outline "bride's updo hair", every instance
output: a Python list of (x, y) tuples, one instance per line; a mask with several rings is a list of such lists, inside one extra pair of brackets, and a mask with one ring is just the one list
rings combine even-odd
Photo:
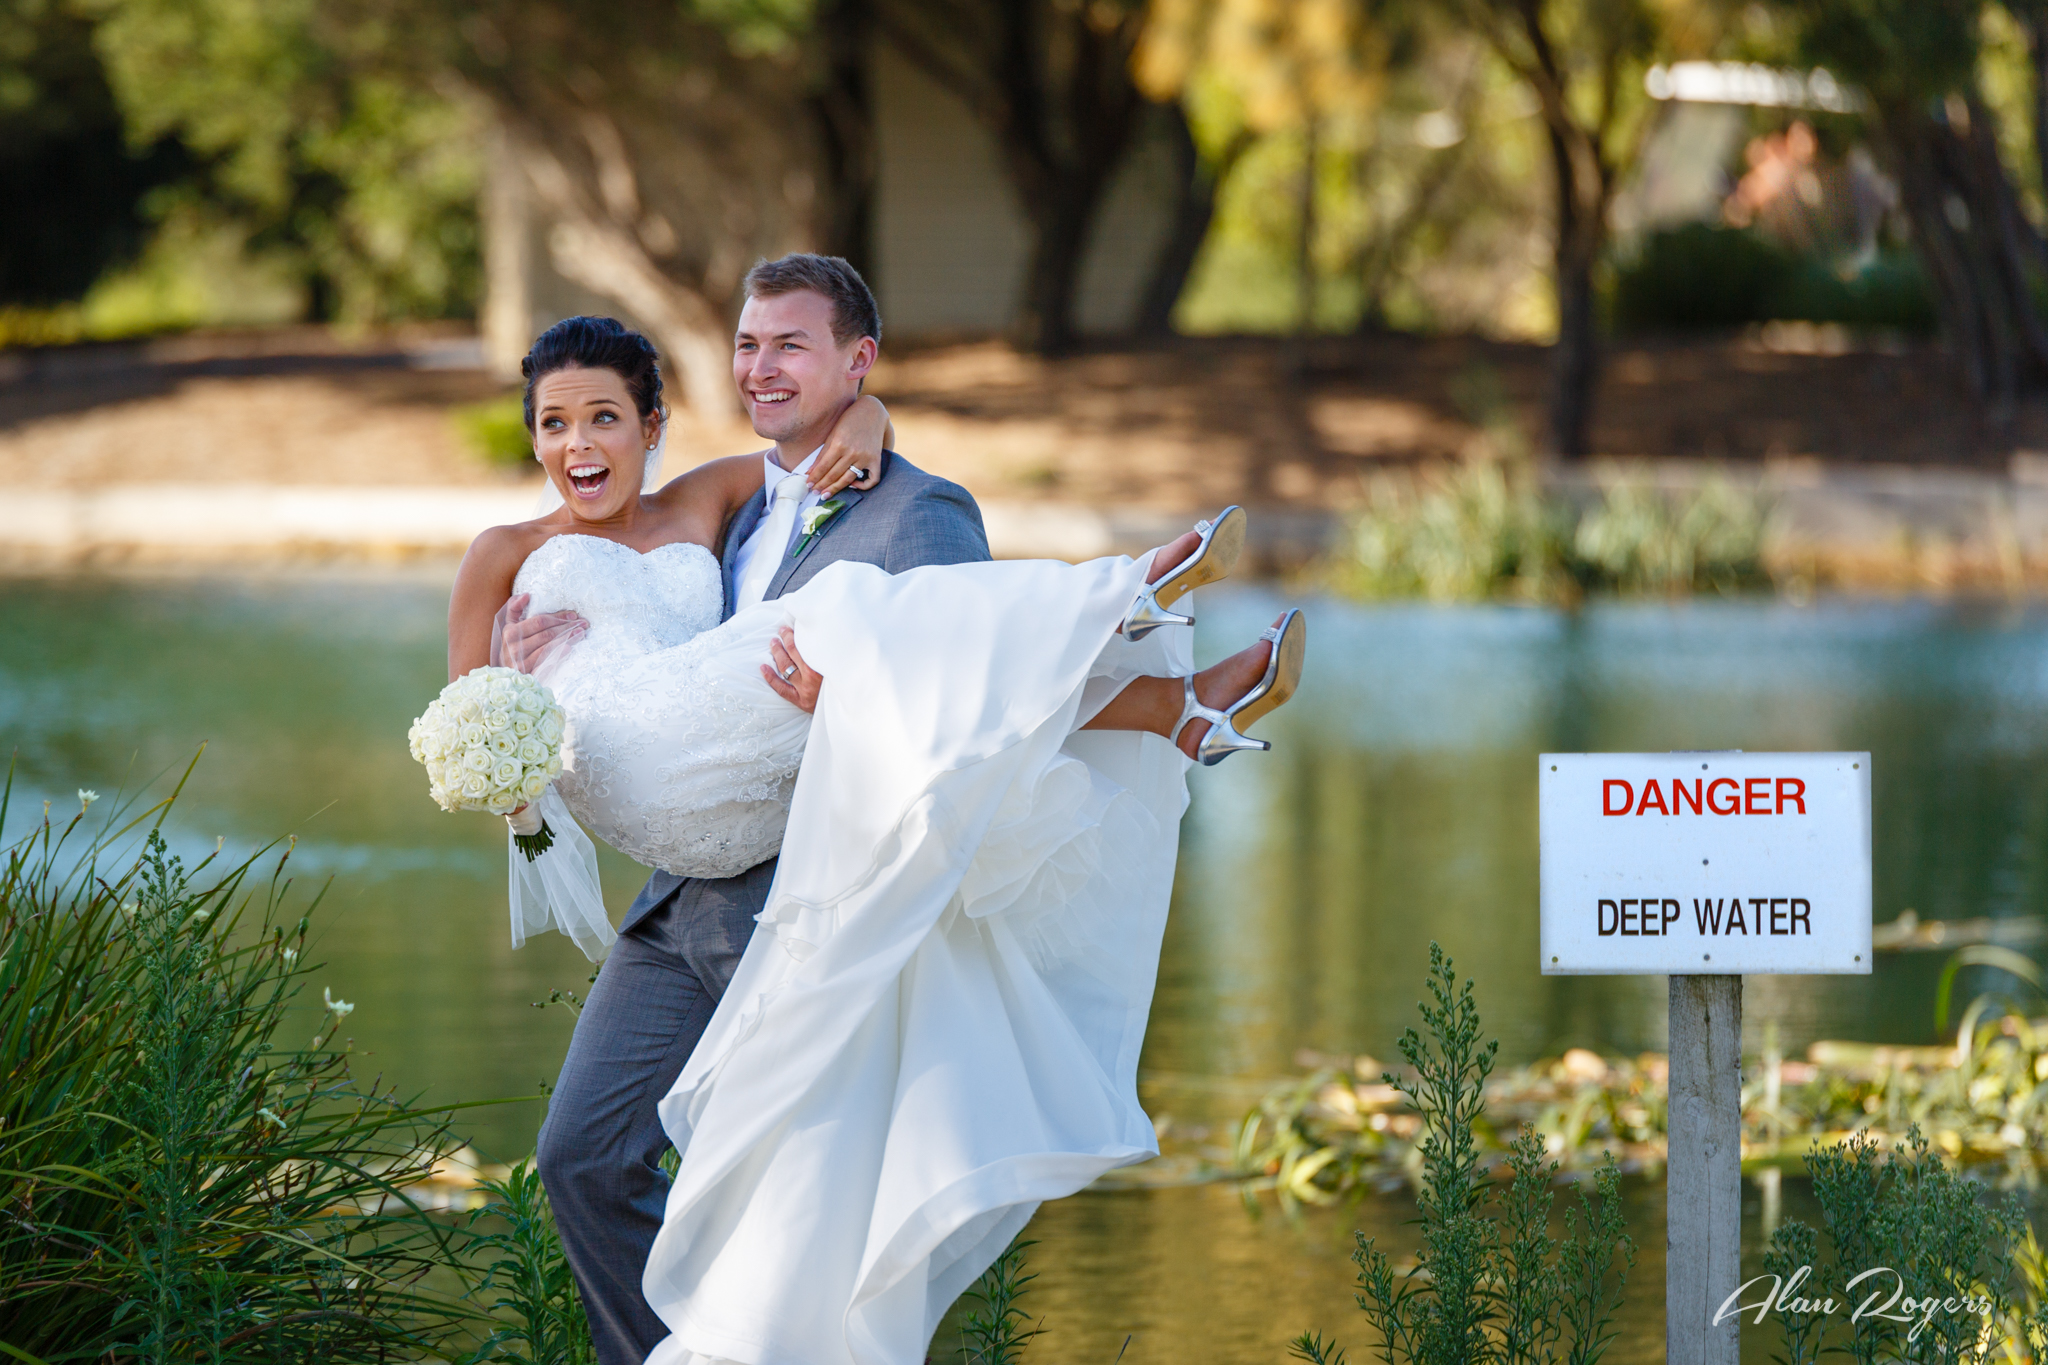
[(646, 337), (610, 317), (574, 316), (552, 325), (534, 343), (521, 365), (524, 382), (523, 414), (527, 431), (533, 432), (535, 420), (534, 395), (540, 377), (568, 368), (609, 369), (620, 376), (642, 419), (661, 411), (662, 381), (656, 350)]

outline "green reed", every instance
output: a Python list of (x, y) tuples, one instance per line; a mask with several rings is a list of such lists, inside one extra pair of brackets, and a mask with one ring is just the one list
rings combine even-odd
[[(220, 868), (212, 856), (189, 868), (169, 852), (160, 828), (172, 802), (127, 805), (94, 819), (84, 792), (76, 816), (42, 816), (0, 849), (0, 1209), (0, 1354), (26, 1362), (349, 1362), (418, 1357), (473, 1331), (483, 1314), (427, 1281), (433, 1275), (458, 1288), (464, 1232), (425, 1213), (406, 1193), (459, 1144), (446, 1129), (447, 1111), (413, 1109), (387, 1090), (358, 1082), (334, 1033), (351, 1006), (332, 999), (307, 1047), (276, 1042), (287, 1010), (316, 968), (304, 959), (308, 920), (287, 910), (289, 847)], [(12, 777), (0, 792), (0, 837), (7, 833)]]

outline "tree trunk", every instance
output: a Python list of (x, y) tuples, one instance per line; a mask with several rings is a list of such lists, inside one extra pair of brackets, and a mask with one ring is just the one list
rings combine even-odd
[[(873, 159), (863, 63), (868, 0), (820, 0), (812, 21), (791, 24), (779, 44), (742, 43), (729, 27), (670, 0), (347, 0), (385, 16), (393, 48), (461, 79), (490, 106), (504, 132), (534, 252), (557, 274), (610, 301), (647, 328), (664, 355), (673, 403), (716, 417), (738, 411), (730, 377), (731, 323), (741, 277), (756, 258), (818, 248), (865, 255), (863, 237), (871, 213)], [(537, 321), (528, 305), (524, 321), (493, 311), (506, 336)]]
[(1577, 459), (1591, 453), (1590, 430), (1600, 362), (1597, 312), (1592, 273), (1606, 241), (1606, 194), (1604, 185), (1584, 183), (1600, 172), (1582, 165), (1565, 135), (1553, 128), (1549, 136), (1556, 184), (1556, 234), (1553, 259), (1553, 277), (1558, 315), (1558, 336), (1553, 348), (1549, 403), (1549, 444), (1554, 455)]
[(1303, 163), (1298, 195), (1296, 255), (1297, 263), (1297, 336), (1305, 338), (1314, 331), (1318, 284), (1314, 250), (1318, 231), (1317, 200), (1317, 176), (1320, 138), (1317, 120), (1312, 116), (1307, 120), (1303, 133)]
[(1088, 231), (1099, 196), (1080, 187), (1062, 186), (1040, 199), (1030, 216), (1034, 229), (1032, 250), (1027, 269), (1024, 298), (1017, 326), (1026, 345), (1042, 355), (1055, 356), (1071, 353), (1079, 339), (1074, 317), (1074, 302)]
[(2008, 420), (2019, 394), (2048, 380), (2048, 331), (2033, 303), (2017, 199), (1999, 159), (1990, 113), (1975, 99), (1967, 101), (1968, 125), (1956, 126), (1918, 102), (1881, 108), (1878, 122), (1888, 156), (1897, 174), (1916, 247), (1927, 270), (1943, 332), (1959, 370), (1972, 394), (1988, 405), (1993, 422)]
[(2048, 91), (2048, 4), (2040, 0), (2006, 0), (2006, 7), (2020, 26), (2026, 38), (2033, 88), (2031, 133), (2041, 187), (2048, 192), (2048, 139)]
[(1177, 103), (1171, 106), (1171, 132), (1179, 188), (1173, 213), (1172, 228), (1149, 277), (1140, 306), (1137, 327), (1139, 335), (1158, 339), (1172, 333), (1171, 316), (1192, 272), (1215, 214), (1217, 196), (1239, 158), (1255, 139), (1248, 133), (1239, 134), (1212, 167), (1204, 162), (1195, 143), (1184, 110)]
[(842, 256), (866, 276), (873, 267), (872, 229), (875, 216), (878, 162), (868, 64), (874, 29), (871, 0), (821, 0), (815, 18), (822, 74), (810, 103), (822, 147), (821, 168), (829, 180), (818, 217), (819, 246), (824, 253)]
[(1143, 102), (1128, 71), (1143, 15), (1140, 7), (1106, 0), (1087, 7), (1059, 0), (876, 0), (879, 24), (903, 56), (956, 95), (995, 139), (1033, 236), (1017, 330), (1024, 344), (1049, 355), (1071, 350), (1077, 339), (1075, 296), (1085, 250), (1104, 193), (1131, 140)]
[[(548, 226), (544, 236), (552, 269), (564, 278), (616, 303), (647, 327), (667, 363), (671, 401), (709, 418), (734, 414), (740, 410), (730, 377), (730, 329), (724, 301), (664, 269), (650, 250), (639, 217), (634, 173), (621, 150), (616, 157), (600, 154), (596, 179), (608, 185), (611, 203), (606, 205), (530, 125), (507, 133)], [(602, 147), (605, 137), (592, 138)]]

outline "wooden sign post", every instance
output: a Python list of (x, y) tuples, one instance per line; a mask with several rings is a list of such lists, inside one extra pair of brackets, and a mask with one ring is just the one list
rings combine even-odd
[(1546, 974), (1660, 974), (1669, 976), (1669, 1037), (1666, 1297), (1667, 1361), (1672, 1365), (1738, 1365), (1738, 1316), (1715, 1317), (1739, 1284), (1741, 975), (1745, 973), (1868, 973), (1871, 959), (1870, 764), (1868, 753), (1761, 754), (1719, 753), (1549, 754), (1540, 757), (1541, 969)]

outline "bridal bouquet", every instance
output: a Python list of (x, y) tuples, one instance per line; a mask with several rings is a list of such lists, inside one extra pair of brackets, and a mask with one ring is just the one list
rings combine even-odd
[[(431, 797), (446, 811), (473, 810), (505, 815), (538, 799), (562, 768), (560, 751), (564, 722), (563, 711), (547, 688), (530, 676), (506, 667), (483, 667), (450, 682), (409, 729), (411, 755), (428, 769)], [(534, 832), (514, 832), (516, 844), (530, 862), (553, 844), (554, 834), (543, 818)]]

